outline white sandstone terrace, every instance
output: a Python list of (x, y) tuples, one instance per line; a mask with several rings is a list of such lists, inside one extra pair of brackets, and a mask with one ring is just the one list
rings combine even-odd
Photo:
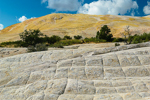
[(127, 45), (116, 47), (112, 47), (100, 49), (79, 49), (57, 50), (53, 50), (40, 52), (28, 53), (13, 56), (9, 57), (0, 58), (0, 100), (150, 100), (150, 41), (145, 43)]

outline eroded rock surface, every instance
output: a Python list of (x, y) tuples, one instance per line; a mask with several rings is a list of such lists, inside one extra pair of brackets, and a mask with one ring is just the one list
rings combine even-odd
[(55, 50), (43, 52), (39, 52), (22, 54), (10, 57), (2, 58), (0, 60), (0, 100), (146, 100), (150, 99), (150, 43), (148, 42), (146, 43), (132, 45), (116, 47), (107, 48), (103, 49), (85, 49)]
[(4, 48), (0, 47), (0, 58), (2, 58), (16, 55), (24, 53), (28, 52), (27, 51), (27, 49), (25, 48)]

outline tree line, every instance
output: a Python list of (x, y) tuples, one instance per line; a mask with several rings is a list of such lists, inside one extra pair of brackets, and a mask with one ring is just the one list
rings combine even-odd
[[(75, 44), (79, 44), (92, 42), (97, 43), (106, 42), (123, 42), (127, 45), (130, 44), (134, 44), (144, 42), (146, 42), (150, 40), (150, 32), (149, 34), (145, 33), (141, 35), (136, 35), (138, 34), (132, 35), (131, 31), (130, 33), (130, 28), (128, 25), (125, 30), (125, 31), (120, 34), (124, 37), (120, 38), (114, 38), (112, 34), (111, 33), (111, 29), (106, 25), (105, 25), (98, 31), (97, 32), (95, 37), (88, 38), (84, 38), (83, 40), (83, 37), (79, 35), (74, 36), (74, 40), (72, 37), (68, 36), (67, 35), (62, 38), (58, 36), (54, 35), (50, 37), (46, 35), (43, 34), (39, 29), (35, 30), (28, 30), (30, 31), (25, 30), (25, 31), (19, 34), (21, 40), (18, 41), (6, 42), (1, 43), (0, 46), (3, 47), (9, 45), (13, 45), (15, 47), (28, 47), (28, 49), (32, 51), (36, 51), (47, 50), (49, 46), (50, 47), (56, 47), (63, 48), (63, 46), (65, 46)], [(117, 43), (116, 46), (120, 45)]]

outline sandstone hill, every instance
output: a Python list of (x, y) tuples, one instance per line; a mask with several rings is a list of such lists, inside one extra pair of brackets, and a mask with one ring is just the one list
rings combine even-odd
[(41, 52), (29, 53), (17, 55), (10, 57), (0, 58), (0, 100), (149, 100), (150, 98), (150, 42), (145, 43), (136, 44), (105, 48), (101, 49), (97, 48), (91, 49), (92, 48), (79, 49), (57, 50), (53, 50)]
[(105, 15), (95, 15), (77, 14), (52, 14), (41, 17), (32, 19), (31, 19), (24, 21), (24, 22), (12, 25), (0, 31), (0, 42), (15, 40), (18, 40), (19, 38), (19, 33), (23, 32), (26, 28), (27, 30), (32, 29), (39, 29), (45, 34), (49, 36), (54, 35), (58, 35), (62, 37), (62, 36), (67, 35), (73, 36), (76, 35), (81, 35), (84, 37), (95, 37), (96, 33), (103, 25), (107, 25), (111, 28), (112, 34), (116, 37), (120, 37), (120, 32), (123, 32), (125, 27), (128, 25), (129, 25), (132, 32), (138, 34), (145, 32), (150, 32), (150, 18), (149, 16), (143, 17), (139, 17), (123, 16)]

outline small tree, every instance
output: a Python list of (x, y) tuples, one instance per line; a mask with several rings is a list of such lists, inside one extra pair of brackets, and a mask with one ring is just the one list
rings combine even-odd
[(20, 35), (20, 37), (25, 44), (29, 46), (30, 45), (36, 46), (35, 45), (42, 42), (40, 37), (43, 36), (43, 32), (42, 34), (39, 29), (35, 30), (30, 30), (28, 31), (26, 30), (18, 35)]
[(108, 41), (112, 41), (112, 39), (113, 35), (109, 33), (112, 31), (109, 29), (107, 25), (104, 25), (99, 32), (98, 30), (97, 33), (96, 38), (99, 39), (103, 39)]
[(124, 39), (124, 43), (127, 44), (131, 44), (131, 43), (133, 39), (134, 38), (130, 35), (132, 34), (129, 28), (130, 28), (130, 26), (126, 26), (126, 29), (125, 27), (124, 32), (120, 33), (123, 37)]
[(82, 39), (82, 36), (78, 35), (76, 36), (74, 36), (74, 38), (80, 40), (78, 39)]

